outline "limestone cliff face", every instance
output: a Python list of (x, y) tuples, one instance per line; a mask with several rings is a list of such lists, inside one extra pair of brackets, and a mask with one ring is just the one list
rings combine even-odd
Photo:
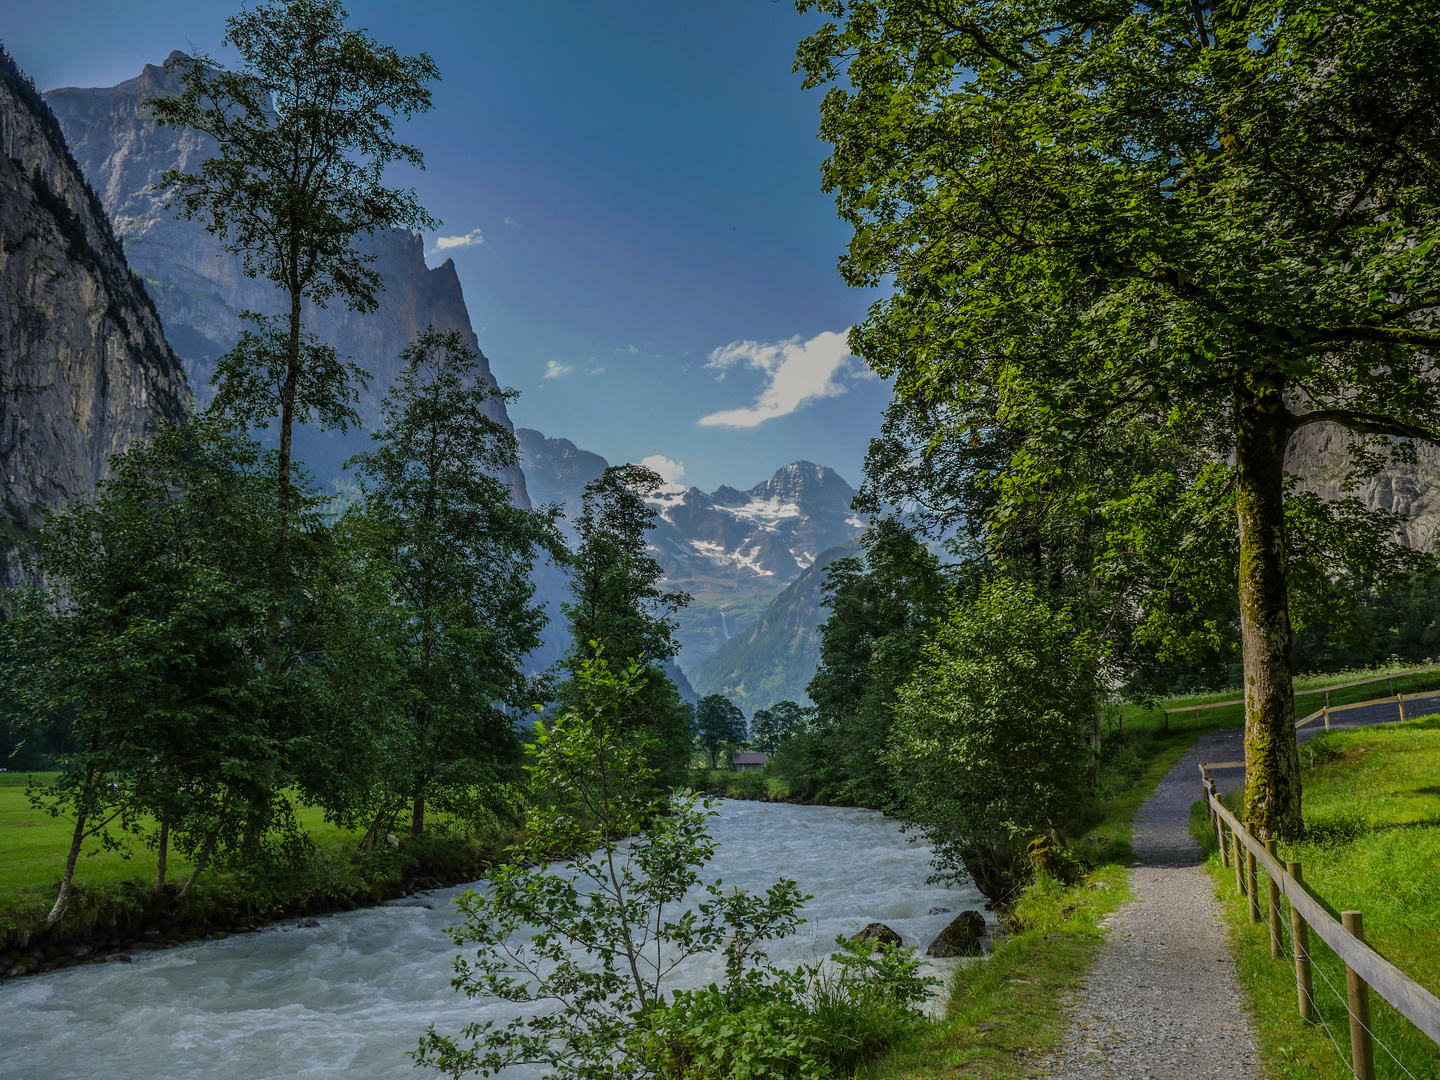
[[(108, 88), (59, 88), (45, 94), (76, 157), (110, 215), (132, 267), (144, 277), (164, 319), (167, 334), (203, 402), (212, 393), (209, 383), (215, 360), (236, 342), (243, 309), (275, 314), (289, 307), (283, 295), (266, 281), (244, 276), (240, 260), (198, 221), (177, 221), (153, 186), (169, 168), (193, 169), (215, 150), (213, 142), (197, 133), (159, 127), (146, 115), (145, 99), (178, 89), (177, 76), (156, 65), (147, 65), (139, 76)], [(399, 353), (430, 323), (438, 329), (460, 328), (470, 346), (479, 349), (452, 260), (432, 269), (426, 266), (422, 237), (394, 229), (362, 240), (360, 247), (375, 255), (384, 289), (377, 312), (361, 316), (338, 305), (306, 311), (306, 327), (375, 377), (359, 408), (366, 427), (374, 426), (380, 401), (399, 369)], [(368, 446), (369, 438), (297, 431), (297, 455), (328, 476), (347, 454)], [(523, 474), (516, 468), (508, 477), (520, 506), (530, 506)], [(492, 400), (492, 418), (513, 430), (502, 400)], [(481, 365), (486, 382), (497, 385), (482, 352)]]
[[(1382, 508), (1409, 516), (1406, 534), (1409, 546), (1433, 552), (1440, 543), (1440, 447), (1417, 443), (1415, 464), (1391, 464), (1377, 476), (1362, 482), (1353, 494), (1371, 508)], [(1302, 486), (1326, 499), (1336, 499), (1348, 494), (1342, 490), (1349, 466), (1348, 446), (1351, 437), (1342, 427), (1329, 423), (1306, 426), (1292, 436), (1286, 451), (1285, 464), (1287, 471), (1302, 477)]]
[(66, 147), (61, 130), (36, 91), (6, 54), (0, 53), (0, 331), (0, 567), (0, 586), (11, 588), (23, 582), (17, 545), (38, 522), (43, 508), (61, 508), (90, 493), (109, 470), (109, 458), (145, 434), (156, 418), (179, 419), (187, 406), (188, 390), (181, 365), (167, 344), (160, 321), (142, 283), (132, 275), (103, 210)]

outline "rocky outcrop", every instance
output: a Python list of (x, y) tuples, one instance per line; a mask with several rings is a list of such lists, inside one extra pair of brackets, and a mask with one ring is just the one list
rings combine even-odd
[(897, 932), (883, 923), (876, 922), (870, 924), (849, 939), (851, 943), (857, 944), (867, 942), (872, 943), (872, 949), (879, 946), (886, 945), (898, 948), (903, 946), (903, 939)]
[(938, 958), (979, 955), (982, 950), (981, 939), (986, 933), (985, 919), (979, 911), (967, 910), (961, 912), (935, 939), (927, 949), (927, 955)]
[(1410, 546), (1433, 552), (1440, 541), (1440, 447), (1417, 442), (1415, 464), (1391, 463), (1377, 476), (1360, 482), (1354, 492), (1343, 491), (1350, 465), (1349, 446), (1352, 436), (1338, 425), (1326, 423), (1306, 426), (1291, 436), (1285, 456), (1285, 469), (1300, 477), (1302, 487), (1330, 501), (1353, 494), (1368, 507), (1390, 510), (1407, 515), (1406, 540)]
[[(130, 262), (148, 283), (176, 353), (180, 355), (202, 402), (208, 398), (214, 361), (237, 340), (242, 310), (276, 313), (285, 307), (283, 296), (269, 282), (245, 276), (240, 258), (230, 252), (197, 221), (177, 220), (153, 187), (168, 168), (193, 169), (215, 150), (211, 140), (194, 132), (159, 127), (146, 115), (145, 100), (177, 89), (177, 76), (159, 65), (147, 65), (138, 77), (107, 88), (59, 88), (45, 94), (84, 172), (110, 214)], [(468, 343), (479, 351), (454, 265), (450, 259), (433, 269), (426, 265), (422, 237), (395, 229), (363, 239), (358, 246), (375, 256), (374, 266), (384, 281), (377, 312), (357, 314), (339, 304), (306, 310), (306, 327), (374, 376), (368, 391), (363, 394), (359, 410), (367, 426), (375, 424), (381, 399), (399, 369), (399, 354), (426, 325), (462, 331)], [(297, 431), (297, 455), (328, 479), (347, 455), (370, 445), (363, 432), (346, 436)], [(530, 506), (523, 474), (517, 468), (508, 474), (518, 505)], [(491, 417), (513, 430), (502, 400), (491, 401)], [(484, 381), (498, 385), (482, 352), (481, 363)]]
[(42, 510), (61, 508), (89, 494), (109, 470), (109, 458), (143, 436), (157, 418), (179, 419), (184, 413), (189, 396), (182, 367), (167, 343), (157, 314), (143, 283), (133, 275), (101, 204), (68, 151), (60, 126), (32, 85), (0, 51), (0, 304), (0, 465), (4, 503), (0, 503), (0, 586), (13, 587), (24, 579), (18, 558), (24, 537), (40, 520)]

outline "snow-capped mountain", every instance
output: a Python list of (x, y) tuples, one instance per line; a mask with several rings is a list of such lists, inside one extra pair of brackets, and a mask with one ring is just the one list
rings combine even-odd
[(753, 576), (788, 583), (813, 564), (818, 554), (863, 532), (866, 523), (849, 508), (855, 492), (833, 469), (799, 460), (777, 471), (770, 479), (744, 492), (725, 485), (708, 494), (694, 487), (668, 485), (646, 500), (657, 508), (661, 520), (651, 538), (656, 554), (673, 578), (696, 573), (741, 579)]
[[(862, 534), (867, 523), (849, 508), (855, 490), (831, 468), (799, 460), (780, 469), (771, 478), (744, 491), (725, 485), (708, 494), (695, 487), (668, 485), (648, 498), (660, 516), (649, 538), (652, 553), (664, 569), (669, 587), (689, 592), (695, 601), (681, 612), (677, 636), (682, 646), (679, 665), (690, 670), (760, 617), (775, 596), (813, 564), (819, 554)], [(607, 465), (604, 459), (563, 439), (548, 438), (534, 429), (518, 428), (524, 472), (536, 503), (559, 502), (573, 518), (586, 482), (599, 476)]]

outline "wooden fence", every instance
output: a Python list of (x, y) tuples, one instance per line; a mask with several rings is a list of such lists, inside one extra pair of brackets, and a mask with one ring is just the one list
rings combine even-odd
[[(1422, 667), (1387, 673), (1373, 677), (1325, 687), (1320, 687), (1296, 692), (1295, 697), (1324, 693), (1325, 701), (1323, 707), (1297, 723), (1297, 728), (1323, 716), (1328, 730), (1330, 713), (1397, 699), (1400, 703), (1402, 721), (1405, 717), (1403, 696), (1394, 692), (1394, 679), (1410, 675), (1440, 670), (1440, 665), (1429, 665)], [(1385, 680), (1389, 682), (1390, 694), (1385, 698), (1336, 706), (1330, 706), (1330, 694), (1335, 691)], [(1197, 727), (1201, 724), (1200, 711), (1245, 704), (1244, 698), (1229, 701), (1165, 708), (1165, 729), (1169, 729), (1170, 715), (1180, 713), (1194, 713)]]
[[(1288, 899), (1299, 1012), (1305, 1020), (1316, 1020), (1309, 935), (1312, 930), (1345, 964), (1347, 1005), (1350, 1021), (1352, 1069), (1358, 1080), (1374, 1080), (1374, 1046), (1368, 995), (1371, 987), (1435, 1043), (1440, 1044), (1440, 999), (1375, 952), (1364, 940), (1362, 912), (1345, 911), (1338, 922), (1303, 885), (1303, 868), (1299, 862), (1280, 863), (1274, 841), (1260, 842), (1221, 803), (1209, 770), (1244, 766), (1243, 761), (1200, 765), (1204, 804), (1216, 832), (1223, 864), (1233, 866), (1237, 891), (1248, 896), (1251, 922), (1269, 919), (1271, 959), (1283, 959), (1284, 925), (1279, 897)], [(1257, 874), (1262, 868), (1268, 880), (1267, 911), (1262, 915)]]

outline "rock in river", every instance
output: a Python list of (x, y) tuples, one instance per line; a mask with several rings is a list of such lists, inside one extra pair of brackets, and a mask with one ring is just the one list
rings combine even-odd
[(961, 912), (928, 947), (927, 954), (939, 958), (977, 955), (981, 952), (980, 939), (985, 933), (985, 922), (983, 916), (976, 910), (967, 910)]
[(868, 925), (849, 940), (853, 943), (870, 941), (876, 945), (883, 944), (888, 944), (898, 947), (903, 944), (903, 940), (899, 934), (885, 924), (877, 922)]

